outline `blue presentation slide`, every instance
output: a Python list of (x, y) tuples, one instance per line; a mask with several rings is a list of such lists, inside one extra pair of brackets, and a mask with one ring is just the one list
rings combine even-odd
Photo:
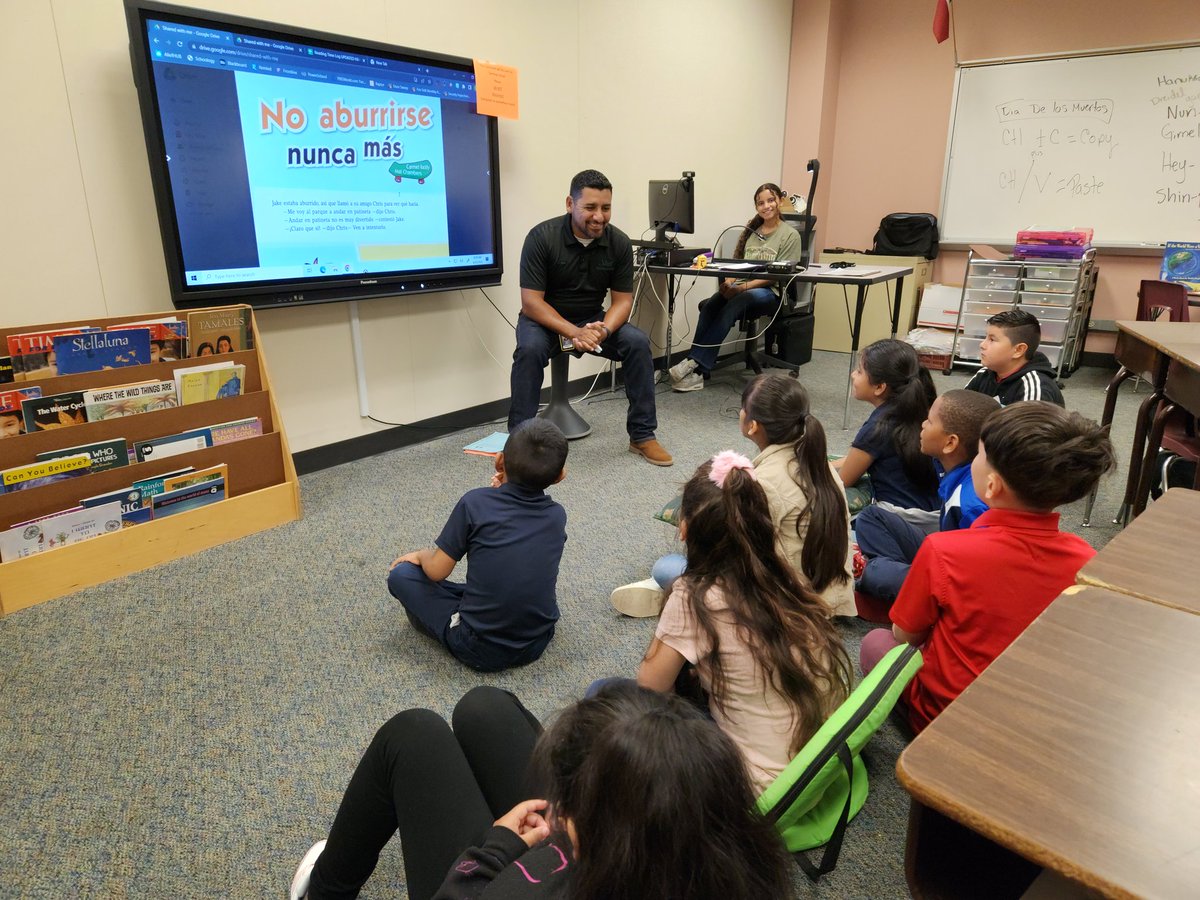
[(238, 102), (258, 245), (259, 264), (265, 268), (305, 266), (305, 274), (387, 271), (426, 266), (450, 254), (441, 105), (439, 98), (239, 72), (236, 76)]

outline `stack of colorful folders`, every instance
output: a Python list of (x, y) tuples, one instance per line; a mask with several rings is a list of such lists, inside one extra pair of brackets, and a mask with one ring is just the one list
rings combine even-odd
[(1014, 257), (1020, 259), (1080, 259), (1092, 245), (1093, 228), (1076, 228), (1064, 231), (1023, 230), (1018, 232), (1013, 252)]

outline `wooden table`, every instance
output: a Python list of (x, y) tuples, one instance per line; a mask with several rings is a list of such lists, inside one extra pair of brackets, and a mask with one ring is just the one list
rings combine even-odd
[(1091, 585), (1126, 594), (1195, 614), (1200, 614), (1200, 586), (1192, 564), (1200, 558), (1200, 492), (1175, 487), (1168, 491), (1103, 548), (1076, 576), (1080, 584)]
[[(1132, 512), (1135, 517), (1143, 512), (1149, 499), (1150, 487), (1157, 466), (1158, 450), (1161, 444), (1167, 422), (1180, 408), (1194, 418), (1200, 418), (1200, 343), (1183, 343), (1172, 341), (1164, 344), (1164, 352), (1169, 358), (1162, 392), (1163, 398), (1157, 408), (1147, 441)], [(1200, 490), (1200, 471), (1198, 471), (1193, 486)]]
[(1098, 588), (1074, 586), (1057, 599), (1001, 656), (904, 751), (897, 764), (898, 779), (913, 798), (905, 866), (915, 896), (1001, 896), (984, 852), (973, 858), (963, 846), (1010, 852), (1108, 896), (1193, 897), (1200, 891), (1200, 779), (1197, 775), (1200, 721), (1195, 702), (1200, 693), (1200, 666), (1194, 662), (1200, 641), (1200, 616)]
[[(1171, 359), (1181, 357), (1189, 359), (1200, 354), (1200, 323), (1119, 321), (1115, 356), (1121, 367), (1107, 385), (1101, 425), (1110, 425), (1114, 415), (1118, 389), (1122, 382), (1136, 375), (1144, 377), (1152, 388), (1138, 409), (1123, 501), (1114, 523), (1128, 522), (1131, 513), (1136, 516), (1144, 507), (1149, 488), (1149, 473), (1145, 471), (1144, 461), (1156, 457), (1158, 445), (1147, 447), (1147, 438), (1164, 393)], [(1084, 525), (1089, 524), (1095, 496), (1094, 490), (1088, 500), (1084, 515)], [(1143, 475), (1146, 487), (1142, 492)]]

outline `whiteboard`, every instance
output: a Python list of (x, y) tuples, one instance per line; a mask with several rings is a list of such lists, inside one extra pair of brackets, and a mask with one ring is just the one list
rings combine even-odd
[(943, 184), (940, 229), (942, 243), (1013, 242), (1017, 231), (1029, 227), (1054, 230), (1092, 226), (1096, 246), (1134, 247), (1200, 239), (1200, 46), (1094, 56), (968, 66), (958, 70)]

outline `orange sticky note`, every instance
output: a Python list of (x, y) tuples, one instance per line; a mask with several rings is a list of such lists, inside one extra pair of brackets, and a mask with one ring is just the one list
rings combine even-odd
[(489, 63), (476, 59), (474, 65), (476, 82), (477, 112), (482, 115), (491, 115), (515, 120), (519, 118), (518, 77), (518, 70), (514, 67)]

